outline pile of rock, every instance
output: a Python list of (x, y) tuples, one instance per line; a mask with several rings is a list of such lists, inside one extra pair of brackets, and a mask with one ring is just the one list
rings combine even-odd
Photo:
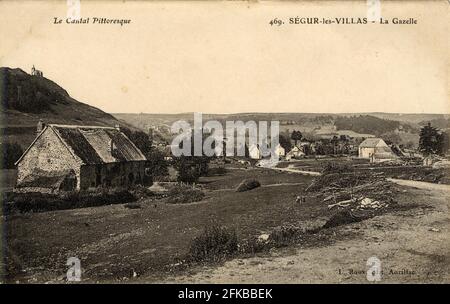
[(331, 209), (335, 207), (345, 208), (350, 207), (352, 211), (359, 210), (377, 210), (379, 209), (388, 207), (388, 204), (380, 201), (365, 197), (364, 198), (360, 197), (362, 198), (356, 199), (355, 198), (348, 200), (340, 201), (340, 202), (328, 205), (328, 208)]
[(366, 210), (375, 209), (375, 210), (383, 208), (388, 207), (388, 204), (386, 203), (371, 199), (366, 197), (367, 198), (363, 198), (356, 207), (355, 209), (358, 210)]

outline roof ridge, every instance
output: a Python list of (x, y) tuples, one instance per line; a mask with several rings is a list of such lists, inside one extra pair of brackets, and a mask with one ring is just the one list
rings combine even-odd
[(48, 126), (55, 127), (72, 128), (83, 128), (100, 129), (110, 129), (119, 131), (121, 131), (114, 127), (97, 126), (79, 125), (73, 125), (55, 124), (47, 124)]

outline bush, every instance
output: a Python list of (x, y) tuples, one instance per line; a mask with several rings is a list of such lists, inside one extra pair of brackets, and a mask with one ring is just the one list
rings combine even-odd
[(84, 191), (74, 191), (56, 195), (40, 193), (12, 193), (8, 195), (4, 209), (5, 215), (15, 211), (24, 212), (39, 212), (56, 210), (82, 208), (106, 205), (111, 204), (122, 204), (136, 201), (137, 199), (131, 192), (130, 190), (118, 188), (116, 189), (99, 189)]
[(351, 188), (368, 182), (371, 177), (370, 175), (363, 173), (352, 173), (348, 174), (340, 173), (328, 173), (316, 177), (306, 190), (308, 192), (317, 192), (321, 191), (326, 188), (333, 188), (339, 190)]
[(269, 242), (271, 243), (276, 247), (280, 247), (285, 246), (297, 239), (297, 238), (303, 231), (298, 227), (290, 225), (285, 225), (283, 226), (277, 227), (273, 230), (271, 234), (270, 233)]
[(154, 197), (156, 194), (150, 190), (148, 188), (141, 185), (137, 185), (132, 188), (129, 189), (130, 192), (138, 199), (143, 198)]
[(169, 189), (168, 193), (168, 198), (167, 202), (169, 203), (176, 204), (183, 204), (195, 202), (200, 201), (204, 198), (205, 195), (201, 190), (195, 189), (189, 186), (177, 185)]
[(178, 181), (186, 183), (193, 183), (197, 182), (200, 177), (206, 175), (208, 171), (209, 165), (209, 157), (203, 156), (194, 156), (190, 157), (183, 156), (174, 158), (173, 164), (174, 168), (178, 171)]
[(324, 164), (322, 171), (323, 174), (340, 173), (346, 173), (353, 172), (353, 167), (349, 164), (342, 163), (336, 162), (328, 162)]
[(216, 167), (214, 168), (209, 168), (208, 172), (208, 176), (221, 175), (225, 175), (227, 172), (226, 168), (222, 167)]
[(236, 192), (241, 192), (248, 191), (261, 186), (260, 182), (255, 179), (246, 179), (240, 183), (236, 190)]
[(190, 257), (195, 261), (218, 261), (237, 252), (238, 248), (238, 241), (236, 231), (234, 228), (228, 228), (219, 226), (214, 224), (215, 225), (206, 226), (201, 234), (192, 240), (189, 253)]
[(147, 167), (150, 171), (153, 178), (159, 179), (165, 177), (169, 175), (168, 168), (168, 161), (164, 160), (164, 152), (154, 148), (148, 152), (145, 155), (147, 159), (146, 165)]
[(180, 182), (189, 183), (193, 183), (197, 182), (200, 176), (200, 172), (197, 169), (194, 163), (186, 157), (174, 158), (174, 167), (178, 172), (177, 180)]
[(361, 221), (368, 218), (370, 216), (356, 216), (349, 210), (342, 210), (332, 215), (328, 221), (324, 224), (323, 228), (329, 228), (352, 223)]
[(141, 207), (141, 205), (137, 203), (127, 203), (129, 204), (125, 204), (124, 207), (128, 209), (140, 209)]
[(264, 242), (262, 242), (256, 238), (253, 237), (242, 241), (239, 244), (239, 253), (253, 255), (259, 252), (261, 252), (265, 250), (271, 248)]
[(192, 184), (198, 182), (200, 175), (197, 170), (198, 169), (188, 166), (181, 166), (178, 172), (177, 180), (180, 182)]

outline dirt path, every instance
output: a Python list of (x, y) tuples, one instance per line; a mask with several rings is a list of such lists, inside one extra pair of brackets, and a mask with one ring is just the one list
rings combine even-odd
[[(402, 283), (411, 282), (433, 282), (437, 283), (450, 282), (450, 218), (449, 214), (450, 196), (449, 190), (435, 191), (437, 185), (426, 183), (393, 180), (393, 182), (410, 185), (422, 189), (404, 188), (415, 197), (420, 198), (420, 207), (379, 216), (358, 223), (342, 226), (338, 229), (357, 233), (356, 237), (346, 240), (337, 240), (329, 246), (302, 249), (298, 247), (275, 250), (266, 256), (232, 260), (219, 267), (204, 268), (195, 274), (169, 278), (166, 282), (189, 283), (358, 283), (367, 283), (366, 272), (368, 268), (366, 264), (368, 258), (374, 256), (380, 260), (383, 273), (381, 283), (396, 282)], [(418, 202), (402, 202), (407, 205)], [(438, 187), (441, 190), (448, 188)]]
[(318, 176), (322, 174), (319, 172), (309, 171), (294, 169), (291, 167), (284, 168), (280, 168), (274, 167), (275, 168), (271, 168), (271, 169), (279, 171), (294, 173), (303, 174), (305, 175)]
[(403, 186), (413, 187), (414, 188), (426, 190), (437, 191), (443, 191), (449, 193), (450, 193), (450, 185), (442, 184), (438, 184), (434, 183), (417, 181), (411, 180), (396, 179), (392, 178), (387, 178), (387, 180)]
[[(450, 185), (443, 184), (439, 184), (412, 180), (405, 180), (401, 179), (387, 178), (388, 181), (395, 183), (399, 185), (411, 187), (419, 189), (429, 190), (436, 191), (442, 191), (450, 193)], [(272, 169), (280, 171), (295, 173), (314, 176), (318, 176), (322, 174), (319, 172), (300, 170), (292, 168), (290, 164), (290, 166), (286, 168), (270, 168)]]

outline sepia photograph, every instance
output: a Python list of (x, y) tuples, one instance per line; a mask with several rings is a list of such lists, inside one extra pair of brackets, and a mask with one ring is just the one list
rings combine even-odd
[(228, 299), (276, 300), (283, 296), (277, 284), (446, 284), (450, 283), (450, 164), (449, 1), (99, 1), (5, 1), (0, 1), (0, 134), (0, 184), (1, 224), (0, 283), (7, 285), (26, 284), (171, 284), (170, 298), (187, 301), (211, 302)]

